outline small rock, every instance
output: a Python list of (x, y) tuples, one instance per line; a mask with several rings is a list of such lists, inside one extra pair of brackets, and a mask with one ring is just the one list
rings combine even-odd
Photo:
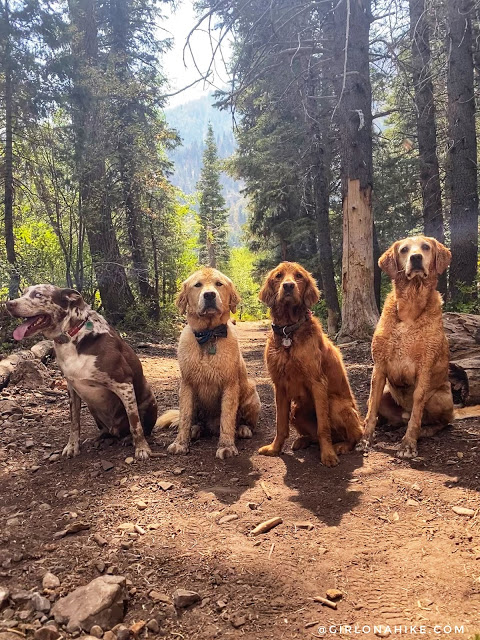
[(258, 509), (258, 504), (254, 502), (247, 502), (247, 505), (249, 509), (254, 510)]
[(102, 638), (103, 636), (103, 629), (98, 625), (93, 625), (90, 629), (90, 635), (95, 637), (98, 638)]
[(381, 626), (379, 628), (375, 627), (376, 630), (374, 632), (375, 635), (382, 638), (386, 638), (390, 636), (392, 634), (391, 633), (388, 628)]
[(162, 481), (158, 483), (158, 485), (163, 491), (167, 491), (174, 487), (173, 483), (166, 481)]
[(103, 640), (117, 640), (117, 636), (116, 635), (113, 631), (109, 630), (104, 633)]
[(43, 577), (42, 581), (42, 585), (44, 589), (55, 589), (55, 588), (60, 586), (60, 581), (58, 577), (52, 573), (51, 572), (47, 572)]
[(105, 566), (106, 568), (105, 562), (101, 560), (95, 562), (95, 566), (99, 573), (103, 573), (105, 570)]
[(23, 604), (28, 603), (32, 596), (32, 593), (28, 591), (24, 590), (18, 590), (16, 591), (11, 593), (10, 598), (15, 604)]
[(161, 602), (170, 604), (171, 602), (171, 598), (166, 594), (159, 592), (155, 590), (153, 590), (149, 592), (149, 597), (153, 600), (157, 602)]
[(20, 519), (17, 517), (13, 517), (8, 519), (7, 519), (6, 523), (7, 527), (12, 527), (19, 526), (20, 524)]
[(135, 532), (135, 524), (132, 522), (125, 522), (118, 526), (118, 529), (127, 533), (131, 533)]
[(227, 606), (227, 602), (223, 600), (218, 600), (216, 604), (218, 610), (220, 611), (226, 608)]
[(320, 555), (323, 555), (327, 553), (328, 551), (328, 549), (324, 547), (319, 547), (317, 550)]
[(160, 628), (160, 626), (157, 620), (156, 619), (152, 619), (148, 621), (146, 626), (148, 630), (155, 634), (159, 632)]
[(54, 625), (46, 625), (36, 630), (34, 636), (35, 640), (57, 640), (61, 637), (61, 633), (58, 630)]
[(34, 440), (30, 439), (27, 439), (25, 443), (25, 447), (28, 449), (33, 448), (35, 443), (34, 444)]
[(343, 592), (335, 588), (331, 588), (326, 591), (326, 594), (327, 598), (334, 601), (342, 598), (343, 596)]
[(181, 467), (177, 467), (173, 469), (173, 474), (176, 476), (178, 476), (182, 474), (185, 470), (185, 469)]
[(459, 460), (449, 459), (446, 461), (446, 465), (452, 466), (457, 464)]
[(107, 545), (108, 543), (108, 541), (98, 533), (95, 533), (93, 537), (94, 542), (99, 546), (102, 547)]
[(121, 547), (123, 550), (127, 550), (131, 549), (133, 545), (133, 541), (129, 540), (131, 541), (126, 541), (121, 543)]
[(88, 632), (92, 626), (97, 625), (105, 629), (109, 629), (123, 621), (126, 605), (126, 579), (122, 576), (107, 575), (96, 578), (86, 585), (78, 588), (71, 592), (65, 597), (56, 602), (52, 609), (52, 613), (57, 623), (66, 625), (67, 631), (72, 632), (82, 629)]
[(457, 456), (459, 459), (463, 459), (464, 457), (464, 453), (460, 451), (457, 452)]
[(32, 596), (30, 601), (35, 611), (47, 613), (50, 611), (51, 605), (50, 601), (46, 598), (38, 593), (34, 593)]
[(409, 506), (415, 506), (413, 507), (419, 506), (419, 504), (416, 500), (412, 499), (408, 499), (406, 502), (406, 505)]
[(141, 510), (145, 510), (148, 506), (148, 504), (143, 500), (140, 499), (135, 501), (135, 506), (136, 504), (137, 509)]
[(8, 602), (8, 601), (10, 594), (10, 590), (5, 587), (0, 586), (0, 611)]
[(183, 589), (177, 589), (173, 594), (173, 601), (176, 608), (185, 608), (190, 606), (201, 600), (201, 596), (196, 592)]
[(471, 517), (476, 513), (473, 509), (457, 506), (455, 506), (451, 508), (455, 513), (459, 515)]
[(220, 525), (228, 523), (237, 519), (238, 519), (238, 515), (236, 514), (230, 514), (224, 516), (218, 520), (218, 524)]
[(146, 624), (146, 622), (142, 620), (139, 621), (131, 625), (130, 630), (131, 633), (135, 636), (136, 636), (145, 628)]
[(61, 457), (60, 454), (56, 453), (53, 454), (48, 457), (48, 461), (53, 463), (54, 462), (58, 461)]
[(314, 529), (314, 525), (310, 522), (306, 521), (302, 522), (297, 522), (295, 523), (295, 527), (298, 529), (302, 529), (309, 530), (309, 531)]
[(43, 503), (39, 505), (38, 509), (41, 511), (48, 511), (51, 509), (51, 505), (50, 505), (47, 503)]
[(114, 468), (114, 464), (108, 460), (104, 459), (101, 459), (100, 463), (103, 471), (107, 472), (113, 469)]
[(398, 512), (394, 512), (391, 518), (391, 521), (394, 522), (398, 522), (400, 518)]
[(134, 460), (134, 458), (130, 456), (126, 458), (125, 457), (125, 462), (128, 466), (129, 465), (133, 464)]
[(130, 632), (129, 628), (121, 627), (116, 634), (117, 640), (128, 640), (130, 637)]
[(239, 628), (245, 624), (246, 624), (247, 620), (245, 616), (243, 615), (236, 615), (232, 617), (230, 621), (233, 627), (235, 628)]

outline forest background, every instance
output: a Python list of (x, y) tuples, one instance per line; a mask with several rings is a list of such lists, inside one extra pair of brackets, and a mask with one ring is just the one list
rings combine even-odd
[[(228, 49), (229, 84), (195, 101), (168, 109), (169, 77), (162, 64), (171, 42), (162, 29), (170, 3), (151, 0), (0, 0), (0, 224), (0, 300), (15, 296), (26, 285), (45, 281), (77, 289), (121, 329), (148, 328), (168, 332), (176, 319), (173, 303), (180, 282), (202, 262), (213, 261), (233, 279), (242, 293), (241, 320), (266, 317), (257, 297), (261, 277), (280, 260), (297, 260), (313, 272), (325, 295), (317, 309), (330, 333), (342, 339), (369, 339), (389, 285), (374, 267), (380, 253), (396, 239), (423, 231), (452, 247), (452, 266), (439, 285), (449, 309), (478, 312), (478, 153), (477, 142), (480, 59), (480, 6), (472, 0), (272, 0), (267, 7), (263, 1), (202, 0), (196, 4), (197, 28), (209, 34), (213, 60)], [(215, 64), (197, 75), (209, 83)], [(211, 124), (210, 154), (206, 141)]]

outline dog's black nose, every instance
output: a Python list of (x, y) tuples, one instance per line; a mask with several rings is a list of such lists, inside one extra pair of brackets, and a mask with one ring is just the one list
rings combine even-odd
[(214, 300), (216, 297), (216, 292), (212, 291), (206, 291), (208, 292), (204, 292), (204, 299), (207, 300)]
[(293, 291), (295, 284), (296, 283), (290, 282), (284, 282), (283, 285), (283, 289), (287, 292), (289, 292)]
[(410, 257), (410, 261), (413, 267), (421, 267), (422, 265), (422, 261), (423, 257), (422, 254), (412, 254)]

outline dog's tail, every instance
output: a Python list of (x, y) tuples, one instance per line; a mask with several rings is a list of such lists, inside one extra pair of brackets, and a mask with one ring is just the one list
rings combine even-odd
[(460, 408), (454, 408), (454, 420), (460, 420), (470, 418), (480, 417), (480, 405), (475, 405), (471, 406), (467, 406)]
[(154, 427), (162, 429), (169, 427), (177, 427), (179, 423), (179, 409), (172, 409), (165, 412), (160, 416), (158, 418)]

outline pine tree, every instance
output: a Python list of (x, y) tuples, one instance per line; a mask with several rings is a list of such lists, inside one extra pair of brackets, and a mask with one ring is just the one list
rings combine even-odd
[(227, 210), (220, 183), (220, 173), (217, 149), (212, 125), (209, 123), (205, 144), (201, 174), (197, 186), (200, 196), (199, 210), (200, 224), (199, 244), (200, 248), (200, 262), (219, 269), (228, 262), (229, 254), (228, 239)]

